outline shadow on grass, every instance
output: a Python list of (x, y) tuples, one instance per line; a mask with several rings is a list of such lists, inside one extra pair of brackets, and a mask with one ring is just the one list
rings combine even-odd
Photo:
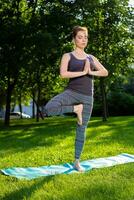
[(19, 128), (20, 129), (35, 127), (47, 125), (55, 126), (56, 124), (56, 126), (61, 125), (64, 123), (70, 123), (74, 118), (75, 117), (70, 118), (66, 117), (62, 117), (56, 116), (58, 117), (50, 117), (43, 120), (41, 120), (38, 122), (36, 122), (33, 118), (32, 120), (28, 119), (21, 119), (15, 120), (11, 120), (10, 125), (9, 127), (5, 127), (3, 123), (0, 123), (0, 130), (9, 131), (13, 129), (15, 130)]
[[(42, 187), (44, 187), (44, 184), (48, 184), (53, 178), (54, 180), (54, 176), (48, 176), (50, 177), (40, 178), (36, 179), (32, 185), (30, 186), (28, 183), (27, 186), (24, 186), (25, 184), (19, 189), (15, 190), (14, 191), (7, 194), (5, 196), (2, 200), (20, 200), (26, 198), (24, 199), (29, 199), (33, 193), (34, 193)], [(16, 180), (16, 181), (20, 183), (20, 180)], [(14, 177), (12, 180), (14, 179), (15, 181)]]
[(69, 136), (72, 135), (72, 131), (75, 130), (76, 123), (73, 121), (69, 119), (65, 118), (58, 118), (59, 117), (52, 119), (52, 118), (43, 122), (35, 123), (26, 122), (29, 124), (14, 124), (7, 128), (3, 127), (0, 132), (0, 150), (8, 150), (8, 154), (13, 152), (11, 151), (18, 152), (23, 152), (31, 149), (37, 147), (47, 147), (56, 144), (58, 140)]
[[(12, 123), (11, 127), (7, 128), (2, 128), (0, 136), (0, 148), (3, 152), (7, 150), (9, 155), (15, 152), (24, 152), (33, 148), (40, 147), (48, 147), (56, 144), (63, 139), (72, 136), (73, 131), (75, 135), (76, 122), (74, 118), (70, 118), (66, 117), (65, 118), (58, 117), (54, 118), (49, 118), (41, 122), (37, 123), (28, 121), (23, 124), (18, 124)], [(125, 117), (115, 117), (104, 123), (99, 119), (91, 120), (88, 127), (90, 130), (90, 126), (94, 131), (86, 138), (93, 141), (95, 139), (94, 145), (99, 145), (101, 144), (108, 145), (115, 142), (121, 143), (127, 146), (134, 146), (133, 142), (134, 138), (132, 131), (133, 131), (134, 118), (132, 116), (128, 119)]]

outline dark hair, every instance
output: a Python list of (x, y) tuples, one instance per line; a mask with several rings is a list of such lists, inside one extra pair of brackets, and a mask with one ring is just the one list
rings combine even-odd
[(79, 31), (83, 31), (87, 32), (88, 35), (88, 29), (85, 27), (79, 26), (75, 26), (73, 29), (72, 34), (72, 36), (74, 39)]

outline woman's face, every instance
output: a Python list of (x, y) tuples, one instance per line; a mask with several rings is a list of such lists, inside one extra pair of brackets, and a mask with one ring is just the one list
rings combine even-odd
[(74, 42), (76, 46), (77, 47), (81, 49), (83, 49), (87, 46), (88, 40), (88, 36), (86, 31), (78, 31), (78, 32), (74, 39)]

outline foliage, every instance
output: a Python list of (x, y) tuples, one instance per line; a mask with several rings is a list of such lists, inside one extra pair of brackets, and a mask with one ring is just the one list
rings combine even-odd
[(0, 13), (1, 22), (0, 27), (0, 79), (1, 77), (0, 86), (0, 95), (6, 94), (6, 98), (2, 98), (0, 104), (6, 105), (6, 124), (9, 125), (9, 119), (10, 105), (15, 98), (23, 100), (24, 99), (34, 98), (39, 106), (46, 102), (54, 95), (63, 90), (64, 86), (66, 86), (67, 81), (64, 81), (59, 78), (59, 67), (61, 56), (64, 52), (71, 51), (73, 47), (71, 41), (71, 30), (74, 25), (85, 25), (90, 29), (89, 45), (86, 51), (96, 56), (109, 71), (109, 76), (107, 79), (95, 80), (96, 88), (101, 88), (101, 92), (97, 89), (95, 97), (103, 102), (103, 107), (106, 107), (106, 96), (112, 89), (111, 85), (121, 74), (126, 76), (129, 72), (129, 66), (132, 61), (133, 47), (132, 49), (133, 13), (132, 8), (128, 7), (128, 0), (121, 1), (117, 0), (108, 1), (102, 1), (96, 0), (92, 2), (86, 0), (82, 1), (78, 0), (74, 1), (54, 0), (56, 1), (32, 0), (21, 0), (15, 1), (1, 0), (0, 3), (1, 6)]

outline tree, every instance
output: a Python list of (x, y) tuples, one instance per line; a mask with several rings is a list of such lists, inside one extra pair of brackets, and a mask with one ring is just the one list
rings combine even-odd
[(88, 26), (90, 30), (89, 37), (89, 41), (90, 43), (87, 50), (97, 57), (108, 70), (109, 74), (108, 78), (100, 78), (100, 89), (102, 97), (103, 113), (103, 120), (105, 121), (107, 118), (107, 108), (106, 93), (108, 92), (110, 85), (114, 78), (118, 77), (120, 73), (124, 75), (128, 73), (128, 66), (132, 60), (132, 33), (130, 28), (132, 23), (132, 9), (128, 7), (128, 0), (121, 1), (117, 0), (113, 0), (99, 1), (90, 2), (86, 0), (81, 2), (77, 0), (75, 4), (77, 10), (75, 9), (77, 13), (78, 22), (82, 25)]
[(5, 121), (5, 125), (9, 125), (10, 106), (12, 93), (18, 79), (20, 70), (23, 64), (23, 40), (25, 33), (24, 34), (25, 27), (24, 22), (21, 20), (20, 15), (19, 4), (20, 6), (20, 2), (19, 0), (17, 1), (7, 1), (1, 2), (2, 8), (0, 14), (2, 22), (1, 24), (0, 31), (0, 42), (1, 46), (0, 53), (1, 53), (0, 62), (1, 77), (4, 82), (6, 85), (6, 106)]

